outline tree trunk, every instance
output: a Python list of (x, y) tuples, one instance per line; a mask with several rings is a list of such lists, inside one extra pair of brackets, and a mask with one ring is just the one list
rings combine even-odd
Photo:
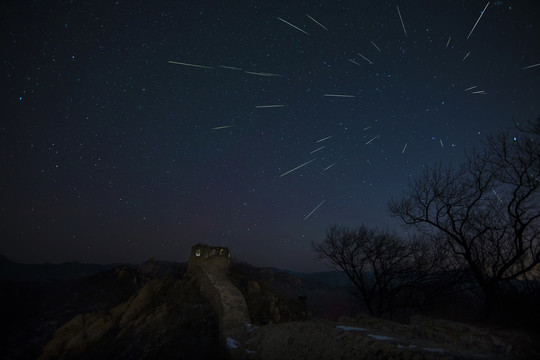
[(480, 314), (480, 320), (487, 321), (496, 321), (502, 319), (504, 316), (504, 311), (502, 297), (503, 295), (500, 287), (498, 283), (493, 281), (490, 281), (481, 285), (482, 290), (485, 298), (482, 310)]

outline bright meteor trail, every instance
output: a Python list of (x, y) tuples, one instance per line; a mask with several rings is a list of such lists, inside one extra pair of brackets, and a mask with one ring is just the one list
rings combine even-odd
[(324, 200), (316, 206), (304, 219), (305, 220), (307, 220), (321, 205), (326, 201)]
[(282, 177), (286, 175), (303, 167), (316, 160), (318, 158), (314, 158), (316, 159), (313, 159), (290, 170), (280, 175), (280, 177)]

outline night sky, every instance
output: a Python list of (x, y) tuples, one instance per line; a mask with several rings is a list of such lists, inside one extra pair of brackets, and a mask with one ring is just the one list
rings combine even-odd
[(5, 1), (0, 5), (2, 34), (0, 253), (18, 262), (49, 262), (140, 263), (150, 258), (186, 262), (191, 245), (200, 242), (230, 247), (234, 258), (256, 265), (308, 271), (324, 269), (311, 249), (311, 241), (323, 241), (326, 229), (333, 224), (374, 226), (399, 230), (399, 222), (388, 213), (387, 204), (391, 197), (400, 198), (410, 178), (420, 174), (425, 165), (459, 163), (467, 150), (479, 145), (488, 133), (513, 129), (513, 120), (523, 123), (540, 117), (540, 66), (528, 67), (540, 63), (540, 1), (491, 1), (478, 22), (487, 0), (391, 1), (333, 0), (319, 1), (52, 1)]

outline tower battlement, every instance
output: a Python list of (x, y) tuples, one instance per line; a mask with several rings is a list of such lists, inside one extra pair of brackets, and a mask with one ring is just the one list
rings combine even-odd
[(193, 272), (202, 266), (206, 271), (210, 270), (221, 271), (226, 273), (230, 265), (231, 254), (228, 248), (224, 247), (209, 246), (209, 245), (199, 243), (193, 246), (191, 249), (188, 267), (188, 271)]

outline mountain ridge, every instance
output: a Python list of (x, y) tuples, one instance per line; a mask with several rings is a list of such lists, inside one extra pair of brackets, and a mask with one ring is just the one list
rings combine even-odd
[[(158, 260), (151, 258), (139, 264), (123, 263), (100, 264), (96, 263), (83, 263), (75, 261), (56, 263), (22, 263), (16, 262), (4, 255), (0, 254), (0, 280), (17, 281), (69, 280), (77, 279), (89, 276), (121, 266), (137, 267), (158, 262), (162, 264), (176, 264), (180, 266), (187, 266), (187, 262), (178, 262)], [(262, 267), (261, 269), (268, 268), (275, 272), (286, 273), (294, 275), (302, 279), (314, 280), (334, 286), (346, 286), (351, 285), (350, 281), (344, 272), (332, 271), (326, 271), (305, 273), (287, 269), (283, 269), (272, 267)]]
[(118, 263), (110, 264), (100, 264), (82, 263), (74, 261), (56, 264), (52, 263), (26, 264), (13, 261), (4, 255), (0, 255), (0, 280), (15, 281), (35, 281), (58, 280), (69, 280), (81, 278), (114, 268), (125, 264)]

